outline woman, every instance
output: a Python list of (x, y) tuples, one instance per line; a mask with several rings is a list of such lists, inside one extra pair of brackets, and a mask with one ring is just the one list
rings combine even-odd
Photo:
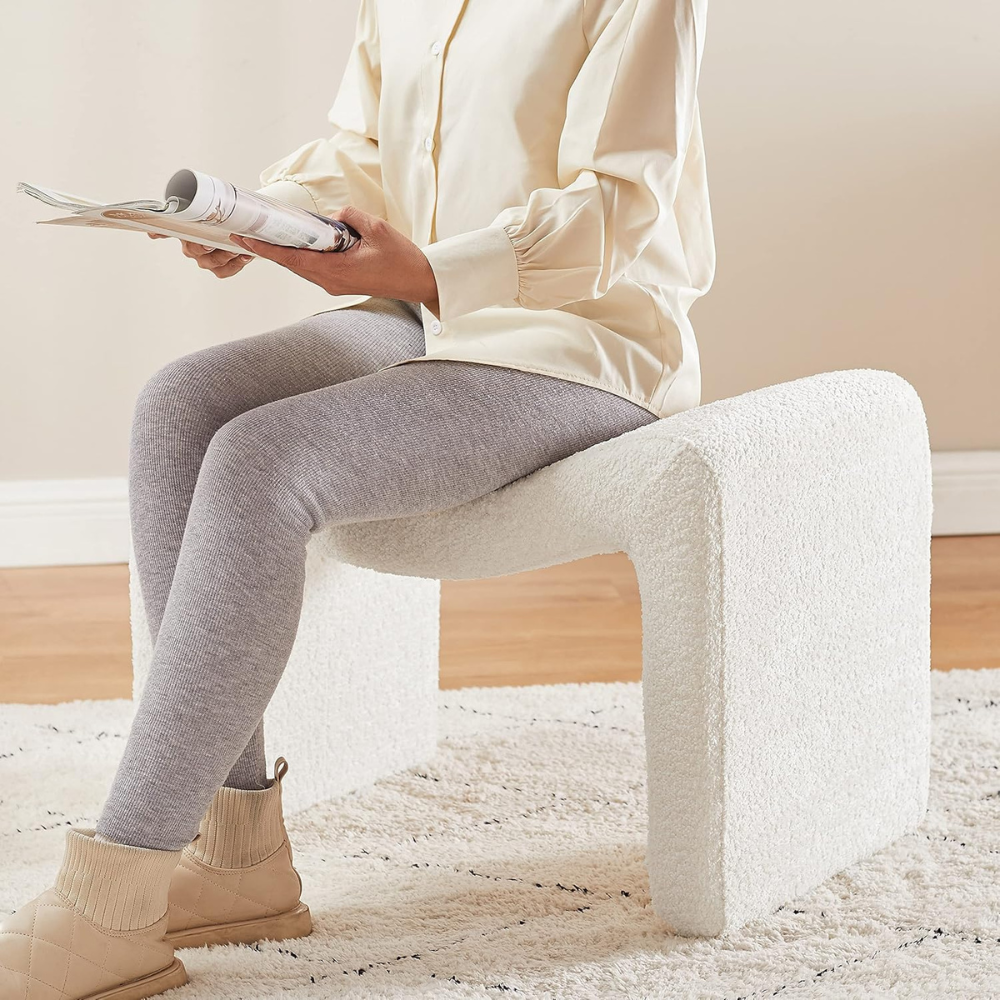
[(288, 658), (300, 615), (306, 545), (311, 533), (333, 523), (414, 515), (460, 505), (577, 451), (699, 403), (698, 355), (687, 312), (713, 278), (714, 256), (696, 90), (704, 33), (704, 0), (509, 0), (363, 0), (352, 54), (330, 115), (334, 135), (308, 144), (262, 173), (264, 193), (352, 224), (363, 241), (340, 255), (235, 240), (234, 254), (185, 244), (185, 253), (221, 278), (236, 275), (256, 253), (340, 296), (332, 308), (284, 328), (195, 352), (159, 370), (142, 389), (135, 411), (130, 459), (130, 505), (138, 575), (155, 644), (153, 666), (96, 831), (71, 829), (55, 886), (4, 922), (0, 936), (0, 997), (24, 999), (43, 981), (61, 998), (137, 1000), (186, 981), (175, 946), (303, 935), (311, 930), (279, 807), (283, 760), (267, 779), (260, 721)]

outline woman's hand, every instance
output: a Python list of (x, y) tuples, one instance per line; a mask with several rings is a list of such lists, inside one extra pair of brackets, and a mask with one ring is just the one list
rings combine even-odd
[(229, 237), (232, 243), (277, 263), (334, 295), (359, 294), (421, 302), (436, 315), (438, 310), (437, 287), (433, 272), (423, 251), (386, 221), (348, 205), (330, 217), (348, 224), (360, 234), (362, 240), (345, 252), (324, 252), (273, 245), (262, 241), (235, 236)]
[[(184, 255), (193, 259), (197, 262), (198, 266), (208, 270), (220, 278), (230, 277), (238, 273), (254, 258), (250, 255), (229, 252), (224, 250), (211, 248), (189, 241), (181, 241), (182, 251)], [(162, 234), (147, 233), (152, 239), (172, 238)]]

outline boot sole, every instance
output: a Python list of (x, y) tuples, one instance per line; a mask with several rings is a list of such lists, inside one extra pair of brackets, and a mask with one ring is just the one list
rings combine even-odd
[(251, 920), (198, 927), (166, 934), (165, 939), (176, 948), (187, 948), (223, 944), (252, 944), (262, 940), (278, 941), (308, 936), (313, 931), (310, 911), (305, 904), (300, 903), (297, 907), (285, 913)]
[(175, 959), (171, 966), (154, 974), (117, 987), (87, 996), (84, 1000), (144, 1000), (185, 984), (189, 981), (183, 963)]

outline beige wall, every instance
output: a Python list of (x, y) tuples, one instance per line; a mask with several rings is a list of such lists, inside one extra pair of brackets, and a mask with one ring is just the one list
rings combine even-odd
[[(852, 0), (820, 7), (786, 0), (754, 5), (714, 0), (701, 96), (720, 258), (716, 286), (694, 312), (703, 358), (705, 401), (828, 368), (891, 367), (914, 383), (927, 405), (935, 449), (999, 448), (1000, 426), (994, 383), (1000, 370), (997, 285), (1000, 65), (996, 58), (1000, 11), (983, 0), (947, 9), (929, 1)], [(329, 304), (322, 292), (261, 261), (230, 282), (214, 279), (180, 256), (176, 244), (125, 234), (60, 230), (31, 224), (48, 211), (12, 190), (19, 179), (108, 199), (156, 194), (176, 167), (193, 166), (254, 187), (259, 169), (306, 140), (322, 134), (354, 24), (355, 4), (309, 0), (286, 8), (260, 2), (176, 0), (172, 3), (53, 0), (5, 7), (0, 72), (4, 97), (0, 200), (7, 238), (0, 247), (4, 362), (0, 375), (0, 480), (124, 475), (130, 409), (136, 390), (155, 368), (181, 353), (292, 321)]]
[(826, 369), (871, 367), (895, 370), (914, 384), (925, 404), (934, 449), (1000, 448), (1000, 305), (1000, 8), (987, 0), (945, 5), (924, 0), (844, 0), (836, 5), (770, 0), (762, 4), (722, 0), (711, 8), (703, 91), (703, 112), (718, 250), (717, 283), (692, 313), (702, 350), (705, 401)]

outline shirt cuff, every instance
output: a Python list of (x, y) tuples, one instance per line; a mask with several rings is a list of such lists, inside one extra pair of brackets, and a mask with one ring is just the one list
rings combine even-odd
[(257, 193), (265, 195), (278, 201), (313, 213), (320, 214), (317, 205), (307, 189), (302, 185), (294, 181), (286, 180), (279, 180), (257, 189)]
[(491, 305), (516, 301), (519, 285), (517, 261), (513, 245), (505, 229), (495, 225), (443, 239), (423, 248), (435, 277), (438, 293), (439, 319), (444, 322)]

